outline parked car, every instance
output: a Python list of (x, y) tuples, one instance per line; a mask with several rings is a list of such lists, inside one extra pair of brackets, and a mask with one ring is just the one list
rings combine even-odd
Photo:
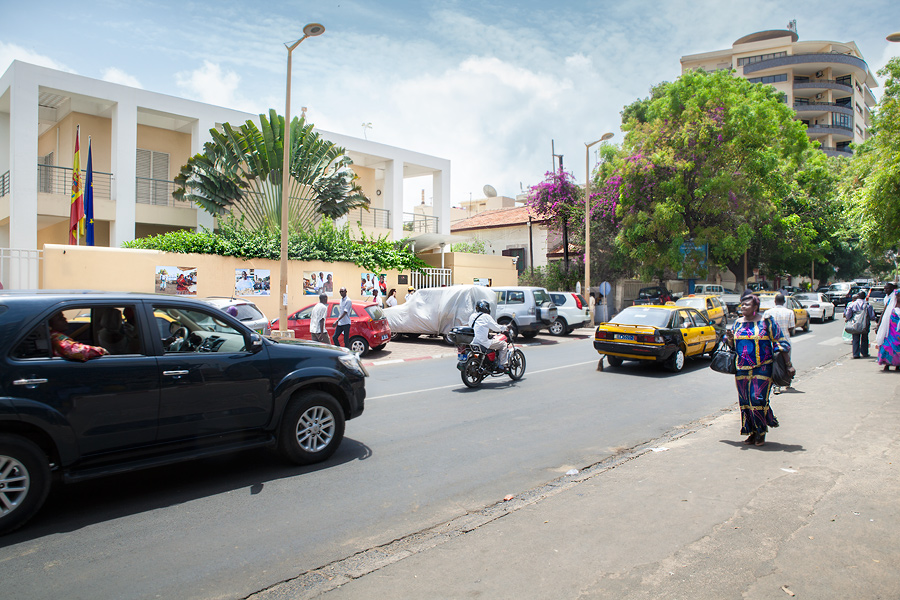
[(499, 324), (509, 325), (510, 336), (515, 339), (520, 332), (525, 338), (534, 338), (542, 329), (549, 328), (558, 317), (558, 310), (546, 289), (538, 287), (528, 287), (512, 286), (510, 287), (495, 287), (491, 288), (496, 294), (497, 313), (496, 318)]
[(715, 325), (722, 327), (726, 326), (727, 309), (718, 296), (693, 294), (679, 299), (674, 303), (678, 306), (685, 306), (693, 308), (705, 317), (709, 321)]
[(811, 319), (818, 319), (823, 323), (827, 320), (834, 320), (835, 316), (835, 307), (825, 294), (814, 292), (803, 292), (791, 296), (802, 305), (808, 312)]
[(569, 292), (550, 292), (550, 298), (557, 308), (557, 319), (550, 324), (549, 333), (557, 336), (568, 335), (577, 328), (589, 324), (590, 314), (588, 306), (580, 294)]
[[(786, 297), (784, 307), (794, 311), (795, 319), (795, 329), (801, 328), (807, 333), (810, 328), (810, 316), (808, 311), (796, 300), (792, 297)], [(775, 306), (775, 297), (776, 293), (767, 293), (765, 294), (760, 294), (760, 311), (763, 312)], [(794, 335), (794, 329), (788, 333), (792, 336)]]
[(839, 282), (831, 285), (827, 293), (830, 300), (835, 306), (845, 306), (850, 302), (851, 302), (860, 289), (855, 283), (847, 282)]
[(766, 281), (762, 281), (760, 282), (755, 282), (747, 284), (749, 289), (755, 292), (766, 291), (770, 291), (771, 287), (770, 283)]
[(492, 313), (495, 315), (496, 295), (489, 287), (472, 285), (456, 285), (447, 287), (418, 289), (405, 303), (384, 310), (393, 334), (410, 336), (429, 335), (443, 337), (446, 343), (453, 344), (449, 338), (450, 331), (455, 327), (468, 325), (469, 318), (475, 311), (475, 304), (482, 299), (491, 303)]
[[(252, 448), (271, 447), (297, 465), (322, 461), (331, 456), (343, 439), (345, 421), (360, 416), (364, 408), (366, 371), (357, 357), (346, 350), (297, 341), (272, 341), (254, 332), (237, 319), (195, 299), (150, 294), (3, 291), (0, 298), (0, 534), (21, 526), (40, 509), (53, 482), (73, 482)], [(61, 334), (78, 343), (104, 347), (110, 354), (82, 362), (85, 347), (71, 348)], [(159, 313), (178, 324), (174, 333), (162, 339), (153, 323)]]
[(261, 312), (255, 304), (242, 298), (210, 297), (199, 299), (227, 313), (229, 307), (234, 307), (237, 312), (236, 316), (244, 325), (262, 335), (270, 335), (271, 331), (269, 321), (265, 315)]
[(649, 361), (663, 364), (668, 370), (676, 372), (682, 370), (686, 358), (714, 352), (723, 338), (725, 329), (712, 324), (693, 308), (669, 305), (665, 306), (635, 306), (627, 307), (617, 314), (612, 320), (597, 327), (593, 344), (597, 352), (604, 355), (612, 367), (620, 366), (625, 360)]
[(876, 315), (882, 315), (885, 309), (885, 301), (886, 295), (884, 290), (884, 286), (874, 286), (868, 289), (867, 302), (872, 305)]
[[(391, 330), (383, 310), (375, 302), (353, 301), (350, 316), (349, 347), (350, 351), (360, 356), (366, 356), (369, 352), (382, 350), (391, 339)], [(310, 331), (310, 316), (316, 301), (288, 315), (288, 329), (294, 331), (295, 339), (312, 340), (312, 335)], [(327, 303), (326, 316), (326, 328), (329, 332), (329, 338), (334, 332), (335, 326), (340, 314), (340, 300), (331, 300)], [(279, 319), (274, 319), (271, 324), (273, 329), (279, 329)]]
[(738, 312), (738, 308), (740, 304), (740, 299), (741, 293), (735, 289), (729, 288), (725, 288), (725, 293), (720, 298), (725, 305), (727, 309), (728, 314), (735, 314)]
[(724, 286), (717, 284), (695, 284), (693, 294), (696, 295), (713, 295), (720, 296), (724, 294), (725, 290)]
[(667, 302), (674, 300), (674, 296), (668, 289), (663, 286), (650, 286), (639, 289), (638, 298), (633, 301), (633, 305), (663, 305)]

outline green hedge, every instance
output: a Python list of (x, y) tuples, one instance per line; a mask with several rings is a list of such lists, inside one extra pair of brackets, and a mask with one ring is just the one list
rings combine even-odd
[[(358, 241), (351, 239), (349, 225), (338, 229), (330, 219), (325, 219), (317, 226), (311, 226), (304, 230), (291, 232), (288, 242), (288, 258), (294, 260), (336, 262), (350, 262), (373, 272), (389, 270), (407, 271), (425, 269), (428, 265), (419, 259), (401, 242), (392, 242), (385, 237), (373, 238), (362, 232), (362, 239)], [(281, 237), (277, 232), (253, 231), (244, 230), (242, 223), (232, 218), (220, 222), (218, 233), (204, 228), (199, 232), (182, 230), (134, 240), (123, 244), (125, 248), (156, 250), (175, 253), (190, 253), (280, 260)]]

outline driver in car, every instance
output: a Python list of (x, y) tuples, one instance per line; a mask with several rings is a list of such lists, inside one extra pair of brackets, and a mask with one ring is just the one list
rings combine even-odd
[(473, 328), (474, 332), (474, 338), (473, 343), (498, 352), (500, 367), (504, 369), (508, 368), (507, 359), (507, 343), (495, 339), (489, 339), (488, 335), (490, 331), (501, 332), (507, 332), (509, 327), (498, 324), (490, 314), (490, 304), (485, 300), (479, 300), (475, 306), (475, 311), (469, 319), (469, 326)]

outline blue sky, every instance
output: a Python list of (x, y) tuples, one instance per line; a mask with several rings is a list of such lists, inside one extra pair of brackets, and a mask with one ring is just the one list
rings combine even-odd
[[(592, 0), (468, 2), (321, 0), (253, 2), (131, 1), (31, 2), (0, 0), (0, 73), (15, 59), (255, 113), (284, 109), (286, 52), (282, 43), (298, 39), (306, 22), (320, 22), (327, 28), (322, 36), (306, 40), (293, 52), (292, 115), (305, 106), (316, 127), (451, 159), (453, 203), (482, 196), (483, 185), (492, 184), (501, 195), (513, 196), (539, 182), (551, 167), (551, 140), (578, 182), (584, 180), (584, 144), (611, 130), (618, 142), (621, 107), (647, 95), (651, 86), (679, 76), (681, 55), (728, 48), (738, 38), (759, 30), (783, 28), (795, 18), (801, 40), (856, 41), (873, 72), (900, 53), (900, 44), (887, 43), (884, 36), (900, 29), (900, 1), (880, 0), (800, 2), (793, 0), (741, 2), (698, 0)], [(421, 182), (406, 185), (407, 203), (419, 202)]]

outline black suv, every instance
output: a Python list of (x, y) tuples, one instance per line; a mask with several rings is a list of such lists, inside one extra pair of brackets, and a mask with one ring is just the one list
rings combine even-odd
[[(54, 480), (70, 482), (261, 446), (275, 448), (292, 463), (306, 464), (325, 460), (334, 453), (343, 438), (345, 422), (364, 412), (366, 371), (355, 354), (302, 341), (271, 341), (246, 328), (239, 320), (204, 303), (180, 297), (114, 293), (41, 291), (0, 293), (0, 534), (16, 529), (40, 509)], [(89, 354), (102, 354), (101, 347), (109, 354), (86, 360)]]

